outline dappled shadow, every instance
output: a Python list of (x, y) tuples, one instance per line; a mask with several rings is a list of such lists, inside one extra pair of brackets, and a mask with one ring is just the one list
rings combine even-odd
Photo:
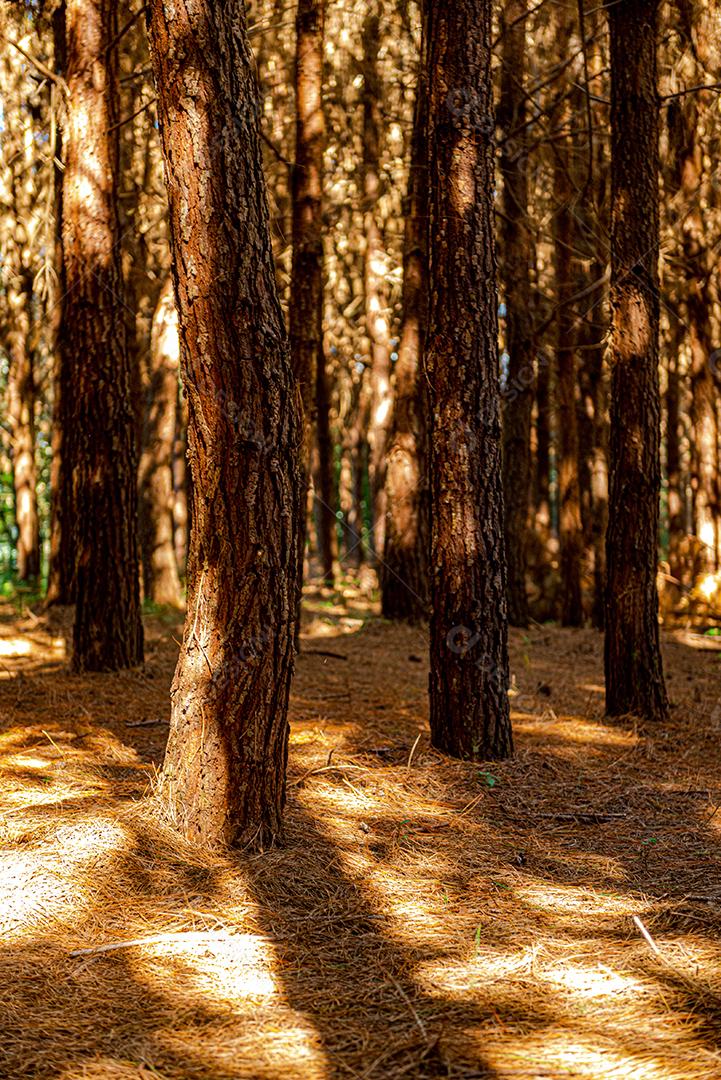
[[(601, 679), (600, 637), (548, 628), (512, 638), (517, 758), (486, 766), (445, 760), (430, 747), (425, 728), (425, 641), (422, 632), (359, 614), (325, 607), (320, 631), (312, 611), (294, 685), (286, 847), (258, 856), (221, 859), (190, 848), (165, 829), (143, 796), (163, 752), (168, 681), (175, 658), (172, 627), (149, 623), (154, 679), (140, 673), (82, 679), (49, 662), (41, 628), (33, 630), (36, 670), (0, 682), (1, 977), (4, 1016), (0, 1071), (12, 1077), (170, 1078), (391, 1077), (595, 1077), (700, 1080), (718, 1071), (719, 926), (721, 865), (717, 820), (719, 751), (708, 693), (696, 704), (694, 686), (711, 689), (714, 658), (698, 652), (690, 672), (674, 650), (666, 651), (672, 684), (684, 689), (669, 725), (646, 730), (602, 720), (602, 701), (583, 711), (589, 688)], [(72, 957), (73, 950), (138, 939), (146, 944)]]

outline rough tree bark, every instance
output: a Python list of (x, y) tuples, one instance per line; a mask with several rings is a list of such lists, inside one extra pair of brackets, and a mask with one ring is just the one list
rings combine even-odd
[(363, 100), (363, 197), (365, 241), (364, 274), (366, 325), (370, 346), (370, 419), (368, 427), (369, 464), (372, 510), (372, 552), (376, 564), (384, 550), (386, 521), (385, 462), (391, 407), (391, 384), (390, 333), (387, 288), (385, 278), (387, 261), (379, 215), (378, 203), (381, 187), (382, 90), (379, 73), (380, 21), (376, 3), (363, 21), (362, 36), (364, 93)]
[(660, 482), (660, 406), (658, 368), (659, 299), (658, 280), (659, 222), (658, 187), (658, 101), (656, 75), (657, 0), (626, 0), (622, 4), (607, 0), (611, 44), (612, 206), (611, 261), (612, 334), (610, 356), (612, 373), (609, 471), (610, 475), (605, 636), (606, 708), (610, 716), (634, 713), (653, 720), (665, 717), (668, 708), (659, 643), (658, 598), (656, 585)]
[(189, 408), (188, 441), (192, 482), (192, 518), (188, 573), (188, 615), (173, 685), (169, 740), (160, 783), (161, 799), (185, 836), (209, 845), (266, 846), (280, 836), (288, 736), (287, 711), (300, 577), (299, 536), (302, 484), (302, 419), (275, 281), (259, 132), (259, 101), (242, 0), (178, 6), (173, 0), (151, 0), (149, 28), (169, 200), (174, 286), (179, 317), (183, 381)]
[[(403, 288), (403, 313), (386, 458), (385, 492), (387, 509), (384, 556), (380, 571), (383, 615), (388, 618), (420, 621), (427, 618), (429, 581), (428, 553), (429, 537), (427, 474), (427, 414), (425, 389), (419, 374), (427, 327), (428, 287), (427, 246), (428, 186), (427, 157), (427, 82), (422, 62), (416, 92), (404, 229)], [(424, 55), (426, 44), (424, 39), (420, 53)]]
[(178, 384), (179, 341), (177, 315), (173, 298), (172, 281), (169, 277), (162, 289), (153, 319), (147, 384), (145, 391), (142, 450), (139, 468), (139, 527), (145, 596), (158, 604), (181, 606), (181, 593), (174, 544), (173, 502), (173, 462)]
[(117, 73), (113, 49), (108, 48), (117, 33), (117, 5), (108, 0), (67, 0), (66, 79), (68, 88), (63, 185), (63, 246), (66, 286), (60, 344), (71, 400), (63, 394), (69, 417), (64, 436), (63, 468), (72, 470), (73, 481), (76, 605), (73, 664), (77, 670), (116, 670), (143, 662), (137, 547), (137, 467), (120, 262), (117, 198), (118, 133), (117, 122)]
[(35, 386), (33, 357), (29, 340), (30, 326), (29, 308), (32, 284), (27, 274), (21, 271), (19, 288), (9, 287), (8, 294), (12, 323), (8, 336), (10, 359), (8, 375), (8, 410), (11, 436), (15, 517), (17, 529), (16, 552), (16, 576), (22, 581), (38, 578), (40, 571), (40, 539), (37, 497), (37, 480), (35, 428)]
[(527, 0), (507, 0), (503, 14), (503, 47), (500, 96), (497, 120), (503, 134), (500, 162), (504, 195), (503, 216), (501, 220), (502, 271), (506, 298), (506, 348), (509, 358), (503, 413), (503, 475), (505, 518), (505, 537), (508, 566), (508, 612), (510, 625), (527, 627), (529, 617), (526, 583), (526, 551), (531, 473), (531, 424), (534, 389), (534, 352), (530, 271), (533, 248), (528, 218), (528, 160), (526, 142), (526, 95), (524, 87)]
[(424, 358), (431, 420), (430, 463), (432, 602), (431, 625), (430, 722), (433, 745), (457, 757), (475, 760), (506, 757), (512, 750), (508, 695), (507, 624), (498, 361), (496, 269), (493, 234), (494, 134), (491, 76), (491, 0), (429, 0), (428, 40), (429, 44), (429, 332)]
[[(332, 490), (328, 491), (329, 430), (323, 332), (323, 159), (325, 144), (325, 122), (322, 96), (324, 24), (324, 0), (300, 0), (296, 18), (296, 137), (295, 160), (292, 172), (293, 248), (289, 308), (291, 355), (293, 370), (299, 385), (303, 404), (305, 433), (304, 470), (307, 485), (310, 477), (313, 441), (316, 434), (320, 460), (317, 476), (322, 479), (324, 491), (316, 491), (319, 548), (324, 579), (332, 585), (333, 579), (335, 524)], [(305, 515), (300, 539), (305, 540)]]

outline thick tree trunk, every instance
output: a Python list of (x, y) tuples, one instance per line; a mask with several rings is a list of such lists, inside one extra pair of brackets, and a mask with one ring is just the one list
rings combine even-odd
[[(61, 341), (61, 364), (68, 376), (61, 398), (66, 420), (62, 465), (73, 472), (77, 590), (73, 666), (78, 670), (112, 670), (138, 665), (143, 659), (137, 550), (137, 493), (136, 454), (122, 294), (117, 203), (117, 72), (110, 44), (117, 32), (117, 6), (109, 0), (68, 0), (66, 81), (68, 88), (63, 185), (63, 244), (66, 284)], [(68, 403), (65, 388), (73, 395)]]
[(403, 317), (398, 357), (395, 367), (395, 385), (386, 459), (385, 491), (387, 512), (384, 557), (381, 566), (382, 611), (386, 618), (419, 621), (427, 618), (429, 583), (428, 551), (429, 537), (427, 474), (427, 398), (420, 376), (420, 365), (427, 329), (428, 285), (427, 250), (428, 183), (427, 146), (427, 80), (422, 66), (416, 93), (405, 225), (403, 271)]
[(180, 7), (171, 0), (151, 0), (149, 26), (169, 201), (174, 283), (179, 317), (183, 379), (189, 407), (188, 443), (192, 479), (192, 525), (188, 571), (188, 616), (173, 685), (170, 733), (160, 785), (162, 798), (178, 828), (187, 836), (207, 845), (267, 845), (281, 834), (288, 732), (287, 711), (300, 580), (299, 546), (302, 482), (302, 420), (275, 281), (259, 132), (259, 101), (242, 0), (216, 4), (206, 0)]
[(153, 319), (148, 379), (145, 396), (142, 450), (139, 469), (139, 522), (145, 596), (158, 604), (181, 606), (181, 593), (174, 544), (173, 503), (173, 458), (178, 388), (179, 340), (177, 317), (173, 296), (172, 281), (168, 278), (162, 290)]
[(474, 760), (506, 757), (512, 750), (508, 695), (506, 568), (504, 545), (497, 323), (496, 267), (493, 235), (494, 133), (491, 76), (491, 0), (430, 0), (428, 29), (430, 230), (429, 235), (429, 333), (424, 358), (431, 422), (430, 456), (432, 603), (431, 626), (430, 720), (433, 745), (457, 757)]
[(659, 643), (658, 600), (656, 583), (660, 482), (660, 403), (658, 373), (659, 297), (658, 280), (659, 218), (658, 193), (658, 101), (656, 75), (657, 0), (626, 0), (621, 4), (607, 0), (611, 39), (612, 107), (611, 365), (612, 373), (610, 449), (610, 479), (605, 636), (606, 708), (610, 716), (634, 713), (650, 719), (664, 718), (668, 708)]
[(509, 358), (503, 413), (503, 474), (505, 517), (505, 536), (508, 565), (508, 612), (510, 625), (527, 626), (529, 617), (526, 587), (526, 551), (531, 473), (531, 424), (534, 388), (534, 348), (531, 303), (530, 271), (533, 247), (528, 218), (528, 161), (525, 136), (526, 98), (524, 87), (527, 0), (507, 0), (503, 14), (504, 26), (501, 88), (497, 120), (504, 134), (500, 161), (504, 192), (504, 212), (501, 222), (502, 273), (506, 300), (506, 348)]
[(386, 516), (385, 467), (391, 404), (390, 318), (386, 281), (386, 260), (378, 203), (381, 191), (380, 162), (382, 130), (382, 92), (378, 63), (380, 43), (380, 24), (378, 12), (374, 6), (363, 22), (362, 34), (364, 94), (363, 101), (363, 200), (365, 241), (364, 274), (366, 325), (370, 346), (370, 419), (368, 427), (369, 465), (372, 511), (372, 554), (377, 564), (383, 553), (385, 544)]
[[(304, 472), (307, 487), (310, 478), (313, 440), (316, 433), (322, 464), (321, 476), (324, 490), (314, 493), (318, 507), (319, 537), (324, 577), (332, 585), (335, 526), (332, 491), (328, 484), (329, 429), (323, 341), (323, 159), (325, 143), (325, 124), (322, 94), (323, 74), (324, 0), (300, 0), (296, 20), (296, 146), (292, 180), (293, 224), (293, 251), (289, 308), (291, 355), (293, 370), (299, 385), (303, 404), (305, 433)], [(305, 515), (300, 539), (305, 540)]]

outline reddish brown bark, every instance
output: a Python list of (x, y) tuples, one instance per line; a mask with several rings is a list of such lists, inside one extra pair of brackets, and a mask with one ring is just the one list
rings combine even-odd
[(500, 99), (497, 120), (503, 132), (500, 161), (504, 192), (503, 216), (501, 220), (502, 273), (506, 302), (506, 351), (509, 357), (503, 413), (503, 469), (506, 549), (508, 564), (508, 610), (511, 626), (527, 626), (529, 617), (526, 587), (526, 551), (531, 473), (530, 439), (534, 386), (534, 348), (531, 305), (530, 271), (533, 249), (528, 213), (528, 160), (525, 136), (526, 98), (524, 87), (526, 25), (523, 17), (527, 10), (527, 0), (507, 0), (503, 15), (503, 48)]
[(493, 231), (494, 133), (491, 79), (491, 0), (430, 0), (428, 29), (430, 230), (429, 235), (429, 329), (423, 369), (429, 392), (432, 601), (431, 627), (430, 720), (433, 745), (457, 757), (475, 760), (506, 757), (512, 749), (508, 696), (507, 624), (498, 363), (496, 271)]
[(177, 606), (181, 604), (180, 585), (174, 547), (174, 523), (173, 458), (178, 388), (179, 337), (171, 279), (167, 279), (160, 296), (153, 319), (148, 377), (145, 393), (142, 452), (139, 469), (139, 520), (145, 596), (156, 603)]
[(322, 96), (323, 78), (324, 0), (300, 0), (296, 20), (296, 145), (292, 181), (293, 219), (293, 250), (289, 310), (291, 356), (294, 373), (299, 383), (304, 410), (305, 436), (304, 470), (307, 484), (311, 468), (313, 437), (317, 437), (319, 465), (316, 475), (321, 489), (315, 491), (319, 545), (324, 579), (332, 584), (335, 553), (335, 513), (333, 508), (332, 467), (323, 335), (323, 157), (325, 145), (325, 122)]
[(657, 0), (625, 0), (623, 4), (607, 1), (611, 38), (612, 104), (611, 366), (612, 370), (610, 448), (610, 478), (605, 635), (606, 709), (610, 716), (634, 713), (650, 719), (664, 718), (668, 708), (659, 643), (658, 600), (656, 584), (660, 481), (660, 403), (658, 369), (659, 296), (658, 285), (659, 214), (658, 197), (658, 101), (656, 79)]
[(428, 286), (427, 250), (428, 181), (427, 164), (427, 82), (422, 68), (416, 92), (405, 224), (403, 272), (403, 316), (398, 356), (395, 366), (395, 381), (386, 460), (385, 490), (387, 511), (384, 555), (380, 570), (383, 615), (388, 618), (419, 621), (427, 617), (429, 582), (428, 552), (429, 536), (427, 475), (427, 404), (425, 390), (419, 375), (427, 328)]
[(67, 117), (64, 136), (65, 168), (63, 176), (63, 250), (66, 284), (60, 347), (67, 380), (61, 401), (66, 415), (62, 468), (72, 470), (73, 482), (76, 606), (73, 665), (77, 670), (114, 670), (143, 662), (137, 550), (137, 465), (120, 263), (117, 199), (118, 147), (116, 62), (110, 45), (117, 32), (117, 6), (109, 0), (67, 0), (67, 51), (66, 55)]
[(259, 132), (258, 93), (248, 41), (243, 0), (229, 0), (221, 6), (206, 0), (180, 7), (171, 0), (151, 0), (149, 27), (168, 189), (175, 292), (179, 318), (183, 383), (189, 402), (188, 442), (192, 481), (192, 519), (188, 574), (188, 614), (173, 686), (170, 733), (161, 780), (161, 796), (177, 827), (187, 836), (205, 844), (266, 845), (280, 836), (288, 736), (287, 710), (300, 579), (298, 532), (300, 526), (302, 429), (300, 408), (275, 281)]
[(363, 197), (365, 243), (364, 274), (366, 327), (370, 345), (370, 417), (368, 426), (369, 468), (372, 508), (372, 552), (375, 560), (382, 556), (385, 544), (386, 512), (385, 471), (387, 442), (391, 411), (390, 315), (385, 277), (386, 259), (378, 205), (381, 189), (382, 89), (379, 72), (380, 22), (375, 3), (363, 23), (362, 34), (364, 94), (363, 102)]

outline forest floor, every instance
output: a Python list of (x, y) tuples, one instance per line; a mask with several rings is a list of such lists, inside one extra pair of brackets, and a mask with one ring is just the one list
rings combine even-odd
[(446, 760), (428, 746), (425, 633), (384, 622), (352, 588), (346, 595), (308, 594), (303, 645), (293, 689), (286, 847), (257, 856), (214, 856), (186, 845), (164, 827), (143, 797), (162, 758), (181, 617), (163, 613), (147, 618), (148, 660), (145, 673), (82, 677), (67, 670), (68, 613), (37, 616), (4, 603), (0, 612), (0, 1076), (38, 1080), (231, 1080), (431, 1078), (613, 1078), (619, 1080), (704, 1080), (721, 1077), (721, 659), (711, 640), (666, 631), (664, 650), (673, 709), (670, 723), (646, 728), (603, 720), (602, 635), (545, 626), (513, 634), (515, 758), (483, 766)]

